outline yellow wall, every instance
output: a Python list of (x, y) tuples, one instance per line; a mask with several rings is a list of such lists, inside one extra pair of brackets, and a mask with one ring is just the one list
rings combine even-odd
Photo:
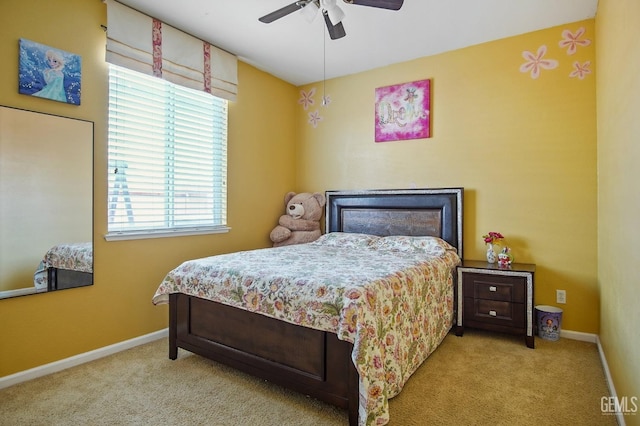
[[(0, 104), (14, 107), (95, 121), (94, 199), (95, 285), (85, 288), (0, 300), (0, 377), (153, 332), (167, 327), (167, 308), (152, 306), (151, 298), (158, 284), (168, 271), (185, 259), (244, 249), (268, 246), (270, 232), (284, 208), (284, 194), (293, 189), (295, 150), (295, 103), (296, 91), (294, 87), (243, 63), (239, 63), (239, 85), (238, 102), (230, 104), (228, 150), (228, 222), (232, 229), (229, 234), (131, 241), (107, 242), (103, 238), (107, 225), (107, 147), (106, 143), (107, 67), (104, 61), (105, 34), (100, 25), (106, 25), (106, 6), (98, 0), (69, 0), (53, 2), (46, 0), (3, 0), (0, 4), (0, 56), (4, 61), (0, 71)], [(24, 38), (80, 55), (82, 59), (82, 105), (76, 106), (18, 94), (18, 38)]]
[[(596, 19), (598, 72), (597, 87), (599, 204), (598, 211), (598, 276), (601, 292), (601, 318), (600, 339), (606, 355), (618, 396), (640, 398), (640, 301), (640, 269), (637, 264), (640, 257), (640, 198), (638, 188), (640, 180), (640, 65), (640, 3), (635, 0), (600, 0)], [(626, 425), (640, 425), (640, 415), (625, 416)]]
[[(464, 224), (464, 258), (481, 260), (486, 254), (481, 236), (491, 230), (503, 233), (517, 261), (537, 264), (535, 304), (555, 304), (555, 289), (565, 289), (567, 293), (562, 328), (596, 334), (599, 326), (599, 299), (597, 286), (596, 231), (596, 157), (594, 20), (587, 20), (386, 67), (326, 82), (325, 92), (332, 100), (326, 108), (321, 106), (322, 82), (301, 88), (307, 94), (315, 87), (314, 104), (306, 110), (298, 106), (298, 122), (301, 141), (298, 156), (297, 186), (312, 190), (372, 188), (445, 187), (456, 186), (465, 187)], [(374, 96), (376, 88), (423, 79), (432, 79), (432, 137), (428, 139), (374, 143)], [(520, 71), (524, 50), (536, 53), (541, 45), (548, 46), (544, 59), (558, 60), (558, 68), (542, 71), (538, 79)], [(582, 38), (592, 41), (572, 55), (558, 45), (564, 29), (575, 32), (582, 27), (587, 31)], [(568, 77), (575, 61), (591, 61), (591, 72), (583, 80)], [(315, 128), (308, 119), (310, 113), (316, 113), (323, 118)]]

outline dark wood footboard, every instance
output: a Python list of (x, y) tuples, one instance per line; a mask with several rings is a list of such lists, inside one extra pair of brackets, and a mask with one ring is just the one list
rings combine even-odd
[(53, 291), (92, 285), (93, 283), (93, 274), (90, 272), (85, 272), (49, 267), (47, 270), (47, 282), (48, 286), (47, 291)]
[(169, 357), (176, 360), (179, 347), (189, 351), (339, 407), (348, 409), (350, 425), (355, 426), (358, 422), (358, 374), (351, 360), (352, 344), (338, 339), (335, 334), (303, 327), (233, 307), (180, 293), (170, 294)]

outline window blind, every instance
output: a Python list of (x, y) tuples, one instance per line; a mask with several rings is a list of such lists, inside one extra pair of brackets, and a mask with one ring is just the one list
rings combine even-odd
[(148, 233), (208, 229), (226, 226), (227, 101), (203, 92), (187, 88), (114, 65), (109, 65), (108, 176), (109, 196), (108, 233)]

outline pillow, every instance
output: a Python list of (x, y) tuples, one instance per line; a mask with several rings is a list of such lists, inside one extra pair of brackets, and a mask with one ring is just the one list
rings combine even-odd
[(326, 246), (336, 246), (350, 248), (368, 248), (373, 241), (379, 239), (379, 237), (367, 234), (338, 232), (332, 232), (323, 235), (310, 244), (314, 244)]
[(456, 249), (448, 243), (440, 238), (429, 236), (388, 236), (379, 238), (370, 243), (371, 247), (380, 250), (384, 250), (402, 252), (408, 252), (413, 251), (422, 252), (428, 254), (441, 256), (448, 250), (456, 251)]

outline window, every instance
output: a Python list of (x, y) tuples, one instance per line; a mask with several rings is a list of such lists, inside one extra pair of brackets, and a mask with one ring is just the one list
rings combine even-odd
[(108, 239), (145, 238), (159, 236), (226, 231), (227, 101), (203, 92), (186, 88), (154, 77), (109, 64), (108, 156)]

